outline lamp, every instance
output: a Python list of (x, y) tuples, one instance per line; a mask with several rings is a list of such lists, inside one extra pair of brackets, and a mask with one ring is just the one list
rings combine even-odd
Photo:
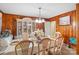
[(46, 21), (42, 18), (41, 17), (41, 6), (39, 9), (39, 18), (34, 21), (37, 23), (42, 23)]

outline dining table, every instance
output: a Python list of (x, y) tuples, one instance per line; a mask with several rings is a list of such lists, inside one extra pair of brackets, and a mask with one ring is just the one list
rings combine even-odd
[[(22, 38), (20, 41), (17, 39), (13, 40), (12, 41), (8, 46), (6, 49), (7, 50), (5, 50), (1, 53), (0, 54), (1, 55), (16, 55), (15, 52), (15, 47), (21, 40), (22, 42)], [(33, 54), (38, 54), (38, 45), (37, 40), (32, 40), (32, 38), (29, 38), (29, 40), (33, 41), (34, 45)], [(55, 42), (55, 40), (56, 39), (51, 38), (51, 41), (53, 39)], [(44, 37), (41, 39), (45, 38), (47, 37)], [(42, 49), (40, 52), (43, 51)], [(30, 47), (31, 49), (31, 46)], [(51, 46), (51, 48), (52, 48), (52, 47)]]

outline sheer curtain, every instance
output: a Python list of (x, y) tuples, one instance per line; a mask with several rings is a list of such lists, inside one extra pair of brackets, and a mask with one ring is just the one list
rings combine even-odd
[(44, 25), (45, 29), (45, 36), (52, 37), (53, 37), (56, 31), (56, 21), (48, 22), (50, 21), (44, 23), (46, 24)]

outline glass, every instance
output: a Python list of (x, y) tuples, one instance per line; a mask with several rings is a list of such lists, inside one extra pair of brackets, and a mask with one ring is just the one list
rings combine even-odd
[(22, 22), (20, 20), (18, 23), (18, 35), (22, 35)]
[(27, 32), (27, 22), (23, 22), (23, 32)]

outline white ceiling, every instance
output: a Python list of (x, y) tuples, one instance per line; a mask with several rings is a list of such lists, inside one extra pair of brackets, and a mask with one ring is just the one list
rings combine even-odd
[(63, 13), (71, 11), (76, 9), (76, 4), (74, 3), (0, 3), (0, 10), (1, 10), (5, 13), (15, 14), (19, 15), (32, 16), (38, 16), (39, 12), (38, 8), (41, 7), (42, 7), (41, 14), (42, 12), (42, 17), (47, 18), (49, 18)]

